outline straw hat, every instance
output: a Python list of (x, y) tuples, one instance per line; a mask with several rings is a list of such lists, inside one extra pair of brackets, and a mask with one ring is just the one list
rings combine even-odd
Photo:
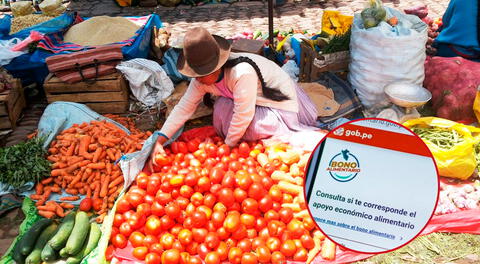
[(188, 77), (199, 77), (211, 74), (222, 67), (229, 58), (231, 47), (230, 43), (224, 38), (219, 36), (210, 34), (204, 27), (196, 27), (187, 31), (184, 40), (183, 50), (180, 55), (177, 62), (177, 68), (179, 72)]

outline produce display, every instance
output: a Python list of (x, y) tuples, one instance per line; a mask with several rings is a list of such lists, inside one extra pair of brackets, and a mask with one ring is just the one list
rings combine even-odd
[[(35, 186), (35, 193), (29, 197), (35, 201), (40, 214), (46, 218), (63, 217), (64, 213), (62, 209), (70, 209), (74, 206), (67, 202), (81, 199), (81, 195), (85, 197), (80, 206), (84, 206), (89, 209), (87, 205), (90, 204), (98, 215), (97, 221), (101, 223), (108, 209), (112, 208), (115, 200), (123, 187), (124, 180), (120, 167), (115, 163), (124, 154), (134, 152), (142, 148), (143, 141), (152, 133), (142, 133), (137, 131), (129, 135), (114, 124), (104, 121), (92, 121), (88, 123), (77, 124), (61, 132), (51, 144), (48, 150), (49, 155), (47, 159), (53, 163), (50, 177), (44, 179)], [(52, 193), (63, 193), (60, 205), (54, 201), (48, 201)]]
[(44, 218), (36, 222), (32, 226), (17, 243), (14, 249), (13, 258), (17, 263), (36, 264), (54, 261), (61, 259), (65, 260), (67, 264), (77, 264), (94, 249), (97, 245), (101, 235), (100, 226), (96, 223), (91, 223), (88, 214), (80, 211), (78, 212), (69, 212), (60, 224), (53, 220)]
[(439, 199), (435, 214), (438, 215), (452, 213), (465, 209), (475, 209), (480, 207), (480, 181), (476, 180), (474, 184), (466, 183), (468, 184), (450, 184), (446, 182), (440, 181), (440, 190)]
[(476, 121), (473, 109), (473, 105), (474, 101), (480, 81), (480, 63), (457, 57), (452, 58), (442, 57), (431, 57), (425, 64), (425, 74), (424, 87), (432, 93), (432, 109), (436, 112), (436, 116), (454, 121), (468, 123), (472, 123)]
[(377, 0), (369, 0), (369, 7), (364, 9), (361, 13), (362, 21), (363, 19), (364, 28), (366, 29), (378, 26), (380, 22), (385, 21), (386, 21), (386, 16), (387, 14), (385, 9), (383, 6), (381, 1)]
[(326, 238), (316, 227), (306, 208), (303, 191), (303, 173), (310, 154), (294, 150), (284, 144), (266, 147), (259, 143), (241, 143), (238, 147), (232, 148), (224, 144), (220, 138), (207, 139), (203, 142), (197, 139), (186, 142), (176, 141), (166, 150), (167, 156), (159, 154), (154, 159), (158, 166), (153, 173), (140, 172), (135, 182), (117, 203), (110, 240), (110, 245), (107, 250), (107, 259), (117, 257), (118, 250), (131, 248), (130, 256), (146, 263), (204, 263), (210, 264), (225, 261), (232, 263), (283, 263), (288, 260), (310, 263), (319, 253), (323, 259), (334, 260), (336, 249), (334, 243)]
[(50, 163), (45, 159), (46, 151), (42, 149), (43, 141), (39, 138), (21, 143), (8, 147), (0, 148), (0, 169), (1, 173), (0, 182), (14, 188), (19, 188), (30, 182), (36, 183), (49, 176), (50, 172)]
[(463, 136), (459, 134), (456, 130), (453, 130), (436, 127), (424, 128), (426, 127), (412, 127), (411, 130), (421, 138), (425, 141), (428, 141), (434, 144), (440, 148), (447, 150), (452, 148), (457, 145), (463, 142)]

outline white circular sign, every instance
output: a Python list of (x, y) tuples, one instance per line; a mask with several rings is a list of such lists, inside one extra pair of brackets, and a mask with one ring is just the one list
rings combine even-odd
[(406, 244), (419, 235), (433, 215), (437, 202), (439, 190), (439, 180), (436, 165), (431, 153), (422, 140), (402, 125), (384, 119), (361, 119), (343, 125), (331, 131), (317, 147), (313, 153), (306, 172), (305, 193), (309, 211), (322, 232), (334, 242), (351, 250), (366, 253), (381, 253), (393, 250)]

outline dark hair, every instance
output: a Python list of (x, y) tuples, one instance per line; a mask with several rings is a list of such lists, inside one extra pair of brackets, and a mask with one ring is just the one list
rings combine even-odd
[[(240, 63), (245, 62), (249, 64), (254, 68), (261, 83), (262, 88), (262, 92), (265, 97), (274, 101), (282, 101), (291, 99), (280, 91), (266, 86), (264, 79), (258, 66), (254, 61), (247, 57), (242, 56), (237, 58), (229, 60), (225, 63), (223, 67), (227, 68), (231, 68), (235, 66)], [(209, 93), (206, 93), (203, 98), (203, 103), (210, 108), (213, 107), (213, 102)]]

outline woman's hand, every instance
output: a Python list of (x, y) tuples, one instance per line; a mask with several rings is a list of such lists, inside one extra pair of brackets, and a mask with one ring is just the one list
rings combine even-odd
[(165, 138), (161, 137), (159, 137), (156, 142), (153, 149), (147, 162), (148, 169), (153, 173), (153, 168), (154, 164), (156, 167), (157, 165), (155, 162), (155, 156), (158, 154), (166, 156), (166, 152), (164, 151), (163, 144), (166, 141)]

